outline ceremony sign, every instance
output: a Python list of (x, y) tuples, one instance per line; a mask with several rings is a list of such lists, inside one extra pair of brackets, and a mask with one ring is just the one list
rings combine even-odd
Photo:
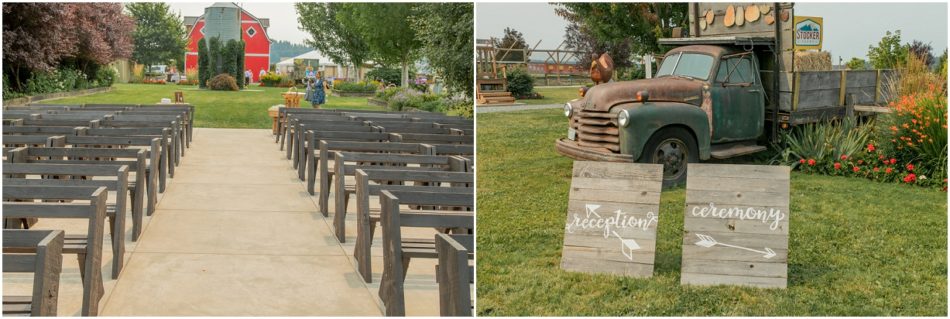
[(565, 230), (561, 267), (566, 270), (593, 273), (605, 273), (635, 277), (651, 277), (653, 272), (660, 196), (664, 168), (658, 164), (646, 164), (576, 161), (574, 163)]
[(788, 230), (789, 220), (789, 166), (699, 164), (689, 164), (687, 174), (686, 202), (681, 277), (681, 284), (700, 285), (743, 285), (774, 288), (785, 288), (787, 284)]

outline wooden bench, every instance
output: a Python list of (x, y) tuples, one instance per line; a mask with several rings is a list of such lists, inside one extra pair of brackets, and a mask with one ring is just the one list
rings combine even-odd
[[(165, 149), (161, 147), (162, 143), (160, 138), (148, 136), (129, 136), (125, 137), (111, 136), (65, 136), (65, 144), (74, 147), (95, 147), (104, 146), (127, 147), (131, 146), (142, 147), (146, 150), (146, 156), (148, 159), (146, 174), (147, 184), (150, 188), (157, 185), (154, 189), (159, 193), (164, 193), (169, 163), (168, 158), (165, 154)], [(149, 216), (155, 209), (149, 209)]]
[(83, 136), (121, 137), (141, 137), (160, 138), (162, 154), (166, 154), (166, 156), (160, 164), (165, 164), (164, 168), (166, 169), (169, 177), (174, 178), (176, 165), (169, 165), (174, 161), (171, 155), (173, 152), (173, 148), (176, 147), (172, 137), (172, 130), (168, 128), (152, 127), (126, 127), (122, 128), (108, 127), (103, 128), (82, 128), (78, 130), (76, 135)]
[[(407, 153), (423, 155), (431, 155), (428, 147), (421, 144), (397, 143), (384, 143), (377, 140), (361, 140), (329, 138), (315, 142), (321, 147), (320, 151), (308, 156), (313, 164), (307, 164), (320, 176), (314, 176), (310, 180), (320, 179), (319, 205), (321, 213), (325, 216), (328, 216), (328, 202), (330, 186), (333, 179), (333, 172), (329, 168), (329, 161), (332, 160), (332, 150), (347, 151), (375, 152), (392, 153)], [(328, 141), (346, 142), (344, 143), (336, 143), (323, 145), (323, 142), (330, 142)], [(308, 181), (308, 191), (312, 190), (312, 183)], [(321, 156), (321, 154), (326, 154), (326, 156)]]
[(297, 153), (293, 155), (292, 159), (294, 163), (293, 167), (303, 171), (300, 164), (307, 164), (304, 162), (310, 159), (306, 156), (312, 153), (311, 146), (315, 146), (318, 144), (313, 144), (313, 139), (312, 132), (317, 131), (354, 132), (365, 132), (369, 133), (381, 131), (377, 128), (357, 122), (342, 121), (338, 120), (333, 122), (322, 121), (298, 121), (295, 130), (299, 133), (295, 142)]
[(330, 109), (312, 109), (292, 108), (282, 107), (278, 109), (278, 135), (275, 140), (275, 143), (279, 142), (281, 151), (283, 149), (288, 132), (292, 130), (289, 126), (290, 118), (308, 114), (315, 114), (324, 115), (335, 114), (340, 117), (340, 110)]
[(106, 119), (100, 123), (103, 127), (124, 128), (145, 128), (143, 127), (161, 128), (166, 127), (171, 129), (171, 137), (173, 141), (170, 147), (174, 159), (173, 163), (177, 166), (184, 153), (184, 137), (186, 133), (182, 125), (181, 115), (127, 115), (119, 114), (110, 119)]
[(389, 134), (380, 132), (366, 132), (359, 129), (355, 129), (352, 131), (335, 131), (313, 130), (307, 130), (305, 133), (306, 144), (302, 143), (298, 157), (300, 164), (295, 166), (298, 170), (298, 176), (300, 180), (304, 180), (306, 167), (309, 163), (309, 161), (314, 159), (317, 154), (313, 146), (319, 145), (319, 141), (324, 140), (350, 141), (373, 142), (386, 142), (389, 138)]
[[(104, 187), (109, 191), (116, 191), (115, 205), (106, 205), (106, 214), (109, 219), (113, 254), (118, 257), (113, 259), (112, 278), (116, 279), (123, 268), (125, 247), (125, 224), (127, 207), (128, 166), (124, 165), (90, 164), (57, 164), (35, 163), (4, 163), (2, 167), (4, 175), (3, 184), (14, 186), (73, 186)], [(60, 178), (42, 178), (45, 176), (54, 176)]]
[(135, 173), (134, 180), (129, 182), (127, 187), (131, 201), (133, 221), (132, 241), (137, 241), (142, 231), (143, 219), (143, 211), (148, 209), (148, 215), (152, 214), (157, 201), (154, 184), (147, 187), (146, 171), (148, 163), (145, 149), (111, 149), (74, 147), (74, 148), (55, 147), (45, 148), (24, 147), (11, 150), (8, 154), (11, 163), (79, 164), (94, 164), (127, 165), (130, 171)]
[(395, 191), (385, 190), (380, 193), (381, 217), (381, 224), (383, 228), (383, 242), (384, 268), (380, 285), (379, 295), (385, 306), (387, 316), (405, 316), (404, 281), (411, 258), (438, 258), (433, 239), (414, 239), (402, 238), (401, 227), (465, 228), (474, 229), (474, 212), (468, 211), (413, 211), (401, 212), (401, 205), (432, 205), (474, 208), (474, 194), (453, 194), (407, 191)]
[[(355, 190), (357, 207), (357, 233), (354, 254), (357, 264), (358, 270), (366, 283), (372, 282), (371, 248), (376, 226), (380, 219), (379, 211), (370, 209), (370, 196), (379, 196), (383, 190), (402, 191), (421, 191), (433, 193), (467, 194), (474, 197), (474, 190), (471, 186), (474, 181), (474, 173), (435, 171), (405, 171), (371, 168), (360, 168), (355, 172), (356, 180)], [(465, 187), (443, 187), (443, 183), (454, 185), (461, 184)], [(406, 182), (413, 182), (415, 185), (405, 185)]]
[(60, 276), (62, 269), (62, 258), (65, 234), (62, 230), (18, 230), (8, 229), (2, 231), (3, 245), (3, 273), (33, 273), (33, 280), (32, 295), (26, 296), (3, 295), (3, 316), (56, 316), (59, 291)]
[(390, 133), (392, 142), (407, 142), (430, 143), (457, 144), (474, 144), (474, 135), (456, 135), (434, 134), (399, 133)]
[[(433, 155), (433, 153), (430, 146), (419, 143), (394, 143), (390, 142), (382, 143), (378, 142), (340, 141), (325, 140), (319, 142), (319, 150), (314, 152), (313, 156), (307, 163), (307, 188), (310, 195), (315, 195), (315, 184), (319, 173), (321, 180), (333, 173), (328, 169), (324, 172), (320, 167), (328, 167), (329, 157), (325, 163), (319, 154), (330, 154), (334, 151), (371, 152), (381, 153), (404, 154)], [(321, 183), (321, 192), (328, 191), (332, 178), (327, 178), (327, 183), (325, 189)]]
[(473, 313), (473, 305), (470, 286), (474, 284), (474, 267), (468, 261), (474, 259), (474, 235), (453, 235), (438, 233), (435, 237), (435, 245), (438, 257), (438, 264), (436, 268), (436, 276), (439, 287), (440, 316), (460, 316), (471, 317)]
[[(402, 172), (411, 171), (466, 171), (467, 161), (458, 157), (431, 155), (395, 154), (369, 153), (334, 151), (333, 156), (335, 164), (333, 177), (327, 176), (336, 180), (334, 189), (335, 199), (335, 213), (333, 222), (337, 238), (341, 243), (345, 242), (345, 221), (350, 196), (356, 192), (355, 186), (346, 186), (346, 176), (354, 176), (357, 169), (364, 168), (398, 170)], [(321, 192), (321, 198), (326, 194)]]
[[(299, 145), (304, 138), (304, 132), (299, 126), (305, 124), (309, 124), (314, 126), (327, 125), (356, 125), (358, 124), (347, 120), (336, 113), (324, 113), (322, 114), (293, 114), (289, 115), (286, 124), (288, 128), (285, 131), (287, 143), (287, 159), (296, 160), (297, 153), (292, 153), (293, 150), (299, 151)], [(284, 143), (281, 143), (282, 150)]]
[[(81, 316), (94, 316), (98, 314), (99, 302), (103, 294), (103, 285), (101, 268), (104, 222), (108, 192), (105, 187), (36, 186), (19, 186), (3, 185), (3, 213), (5, 218), (46, 218), (69, 219), (84, 219), (88, 221), (86, 235), (65, 235), (63, 254), (77, 254), (83, 285)], [(74, 202), (63, 203), (31, 202), (37, 200), (69, 200)], [(79, 203), (75, 201), (89, 201), (86, 203)]]
[(57, 126), (80, 127), (90, 127), (92, 128), (99, 127), (100, 120), (67, 119), (23, 119), (21, 125), (30, 126)]
[(77, 133), (81, 127), (59, 126), (43, 126), (5, 125), (2, 129), (4, 135), (77, 135)]

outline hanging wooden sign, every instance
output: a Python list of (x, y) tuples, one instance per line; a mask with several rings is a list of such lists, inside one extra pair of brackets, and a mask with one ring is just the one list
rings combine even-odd
[(570, 190), (561, 263), (561, 268), (565, 270), (592, 273), (604, 273), (635, 277), (651, 277), (653, 272), (660, 196), (663, 174), (663, 165), (651, 164), (575, 161)]
[(789, 222), (789, 166), (700, 164), (689, 164), (687, 174), (686, 202), (681, 275), (681, 283), (689, 285), (741, 285), (776, 288), (785, 288), (787, 284), (787, 274)]

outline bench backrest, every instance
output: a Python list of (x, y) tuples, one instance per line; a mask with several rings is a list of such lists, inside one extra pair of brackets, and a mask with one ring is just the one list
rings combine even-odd
[[(4, 184), (2, 194), (3, 198), (2, 209), (5, 218), (47, 218), (84, 219), (88, 220), (86, 239), (85, 273), (83, 279), (83, 298), (81, 316), (93, 316), (97, 314), (100, 299), (102, 295), (101, 262), (102, 249), (104, 237), (104, 220), (106, 213), (106, 205), (108, 190), (104, 187), (46, 186), (16, 186)], [(66, 203), (32, 202), (37, 199), (42, 200), (70, 200)], [(76, 201), (88, 201), (88, 203), (81, 203)]]
[(420, 142), (424, 143), (428, 142), (443, 143), (470, 144), (474, 144), (474, 136), (470, 135), (458, 135), (436, 134), (401, 133), (390, 133), (391, 141), (400, 142)]
[(471, 295), (471, 286), (474, 282), (474, 267), (467, 262), (474, 258), (474, 236), (470, 235), (436, 233), (435, 238), (435, 245), (438, 258), (438, 263), (436, 274), (439, 290), (440, 316), (462, 316), (471, 317), (473, 305)]
[(33, 288), (29, 304), (9, 305), (14, 309), (9, 309), (6, 302), (8, 297), (4, 295), (4, 315), (56, 316), (60, 277), (62, 269), (62, 254), (65, 236), (63, 230), (28, 230), (6, 229), (2, 231), (3, 245), (3, 273), (33, 273)]

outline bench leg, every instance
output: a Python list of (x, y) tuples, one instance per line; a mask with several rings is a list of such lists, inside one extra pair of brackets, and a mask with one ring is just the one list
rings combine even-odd
[(314, 155), (310, 160), (307, 165), (307, 190), (310, 195), (315, 195), (315, 184), (317, 167), (319, 162), (319, 155)]
[(140, 235), (143, 222), (142, 210), (143, 204), (142, 202), (143, 200), (142, 186), (137, 185), (134, 187), (129, 187), (129, 195), (131, 199), (132, 209), (133, 224), (132, 235), (132, 241), (136, 243)]
[(86, 262), (85, 264), (86, 258), (86, 254), (84, 253), (78, 253), (77, 255), (77, 259), (78, 261), (81, 280), (85, 281), (86, 279)]
[(320, 182), (321, 184), (319, 196), (319, 200), (320, 210), (324, 217), (328, 217), (328, 209), (329, 189), (332, 182), (333, 176), (331, 175), (327, 175), (326, 181), (322, 180)]

